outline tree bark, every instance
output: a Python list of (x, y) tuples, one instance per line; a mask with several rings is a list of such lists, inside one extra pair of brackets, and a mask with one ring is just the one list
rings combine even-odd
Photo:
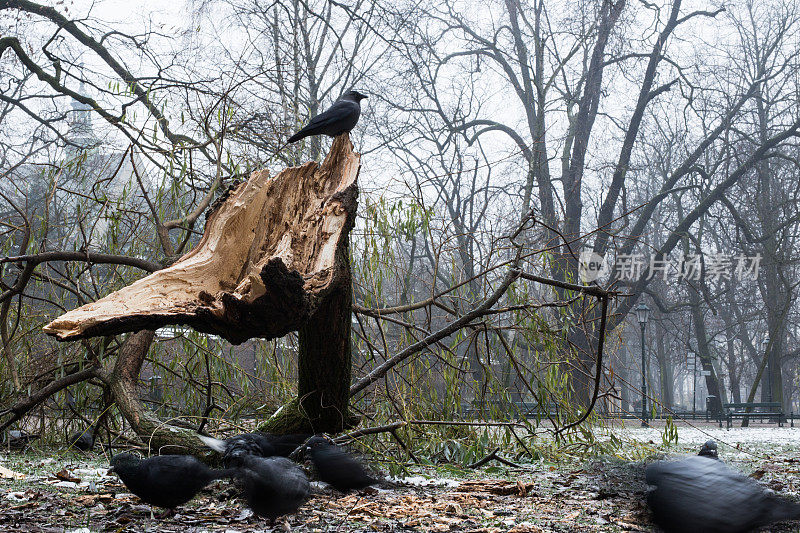
[(656, 324), (656, 330), (657, 334), (656, 341), (656, 356), (659, 367), (659, 375), (661, 394), (661, 403), (664, 408), (671, 410), (674, 404), (674, 379), (672, 363), (669, 358), (669, 352), (665, 345), (665, 333), (660, 324)]
[(348, 416), (349, 390), (351, 378), (351, 346), (352, 288), (348, 246), (340, 247), (337, 263), (342, 270), (340, 277), (340, 285), (327, 296), (307, 322), (298, 331), (299, 346), (298, 361), (298, 399), (280, 410), (261, 426), (259, 430), (277, 433), (338, 433), (354, 425), (354, 421)]

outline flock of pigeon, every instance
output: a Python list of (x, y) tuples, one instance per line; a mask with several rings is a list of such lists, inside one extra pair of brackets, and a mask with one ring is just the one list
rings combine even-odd
[[(111, 460), (111, 470), (117, 474), (129, 490), (150, 505), (167, 509), (166, 517), (178, 506), (186, 503), (212, 481), (225, 478), (232, 479), (253, 513), (274, 522), (278, 517), (295, 512), (311, 495), (311, 486), (303, 470), (288, 458), (302, 451), (311, 459), (319, 479), (341, 492), (363, 489), (378, 482), (359, 461), (324, 436), (292, 435), (273, 435), (262, 433), (249, 433), (222, 440), (201, 436), (207, 446), (222, 454), (223, 469), (212, 469), (194, 457), (186, 455), (164, 455), (141, 459), (129, 453), (116, 454)], [(719, 459), (716, 442), (708, 440), (697, 455), (679, 460), (654, 462), (646, 467), (645, 479), (648, 486), (647, 503), (658, 526), (668, 533), (690, 532), (703, 533), (744, 533), (779, 521), (800, 519), (800, 505), (775, 495), (750, 478), (727, 466)]]
[(363, 489), (378, 482), (359, 461), (324, 436), (294, 435), (272, 435), (264, 433), (248, 433), (222, 440), (201, 436), (206, 445), (222, 454), (223, 469), (213, 469), (191, 455), (163, 455), (142, 459), (130, 453), (122, 453), (111, 457), (111, 472), (115, 472), (131, 492), (150, 505), (166, 509), (165, 517), (172, 513), (176, 507), (187, 503), (212, 481), (219, 479), (232, 479), (254, 514), (274, 522), (279, 517), (295, 512), (311, 494), (310, 482), (302, 468), (288, 458), (296, 450), (303, 450), (310, 458), (319, 479), (341, 492)]

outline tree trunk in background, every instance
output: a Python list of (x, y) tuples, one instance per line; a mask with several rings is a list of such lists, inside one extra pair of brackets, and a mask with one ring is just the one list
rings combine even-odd
[[(762, 401), (779, 402), (783, 404), (783, 393), (780, 355), (783, 351), (786, 334), (785, 322), (786, 310), (790, 304), (790, 288), (785, 285), (787, 260), (791, 260), (784, 249), (786, 243), (780, 241), (780, 227), (782, 223), (779, 219), (780, 210), (775, 207), (780, 198), (777, 188), (781, 186), (773, 174), (770, 160), (764, 159), (755, 166), (759, 187), (755, 204), (761, 220), (761, 232), (763, 236), (763, 250), (764, 262), (762, 270), (764, 281), (762, 289), (766, 306), (768, 331), (772, 337), (766, 372), (762, 378)], [(763, 142), (769, 137), (767, 106), (772, 102), (766, 103), (764, 97), (764, 89), (760, 84), (756, 90), (755, 104), (759, 123), (759, 140)]]
[[(693, 327), (698, 348), (698, 356), (702, 366), (702, 370), (710, 372), (705, 378), (709, 396), (713, 395), (715, 399), (711, 406), (712, 413), (716, 414), (721, 413), (722, 408), (719, 384), (716, 374), (711, 363), (711, 354), (709, 348), (707, 335), (700, 297), (696, 291), (690, 289), (689, 294), (690, 305)], [(702, 410), (706, 406), (698, 404), (698, 410)]]
[(659, 367), (661, 396), (661, 401), (663, 408), (671, 410), (674, 404), (674, 381), (673, 370), (664, 341), (664, 333), (660, 325), (656, 325), (657, 334), (656, 345), (656, 355)]
[(728, 358), (728, 367), (732, 397), (732, 401), (735, 403), (741, 403), (740, 375), (737, 371), (736, 357), (735, 350), (734, 339), (730, 336), (726, 342), (726, 346)]
[(796, 378), (796, 367), (792, 364), (785, 366), (784, 373), (784, 411), (788, 413), (794, 411), (793, 400), (795, 390), (794, 385)]
[(616, 373), (620, 376), (620, 388), (621, 410), (623, 413), (627, 413), (631, 411), (630, 400), (630, 388), (629, 383), (631, 378), (628, 369), (629, 361), (628, 344), (623, 344), (618, 352), (619, 354), (619, 361), (615, 368)]

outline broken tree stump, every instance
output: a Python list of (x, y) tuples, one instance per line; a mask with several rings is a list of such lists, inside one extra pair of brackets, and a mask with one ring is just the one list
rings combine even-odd
[[(257, 337), (272, 339), (298, 330), (300, 347), (298, 399), (278, 411), (267, 424), (279, 431), (317, 431), (338, 432), (347, 426), (350, 377), (350, 329), (352, 292), (349, 256), (349, 232), (354, 226), (357, 204), (357, 179), (360, 167), (360, 154), (354, 153), (347, 133), (336, 137), (322, 165), (312, 162), (286, 169), (271, 179), (267, 171), (255, 171), (248, 180), (234, 188), (208, 215), (204, 233), (196, 248), (165, 269), (153, 273), (97, 301), (68, 312), (46, 325), (43, 331), (63, 341), (143, 330), (153, 330), (168, 325), (188, 325), (199, 331), (216, 334), (235, 344)], [(119, 406), (132, 402), (130, 387), (116, 387), (125, 398), (116, 399)], [(128, 410), (133, 414), (140, 412), (135, 406)]]
[(349, 264), (341, 264), (342, 254), (335, 253), (348, 246), (348, 235), (355, 219), (360, 156), (354, 153), (347, 134), (336, 138), (329, 154), (321, 166), (313, 162), (286, 169), (271, 179), (267, 171), (255, 171), (248, 180), (232, 190), (225, 201), (209, 214), (203, 237), (196, 247), (173, 264), (103, 298), (66, 313), (43, 327), (45, 332), (63, 341), (163, 327), (172, 324), (186, 324), (199, 331), (216, 334), (237, 345), (253, 337), (275, 338), (297, 330), (303, 325), (329, 293), (338, 287), (343, 278), (349, 279)]

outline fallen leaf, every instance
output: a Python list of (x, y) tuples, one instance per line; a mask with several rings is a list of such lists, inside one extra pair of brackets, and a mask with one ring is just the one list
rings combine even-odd
[(571, 521), (575, 520), (580, 514), (582, 512), (577, 510), (572, 512), (571, 512), (562, 518), (560, 521)]
[(75, 483), (80, 483), (81, 479), (74, 477), (67, 469), (63, 469), (60, 471), (55, 473), (55, 477), (60, 480)]
[(0, 478), (9, 479), (24, 479), (26, 475), (11, 470), (4, 467), (0, 465)]
[(463, 508), (458, 504), (454, 502), (450, 502), (446, 505), (445, 510), (445, 512), (450, 514), (461, 515), (463, 514)]
[(533, 524), (525, 523), (521, 523), (523, 524), (518, 524), (511, 528), (507, 533), (542, 533), (543, 530), (539, 527)]
[(534, 483), (523, 483), (520, 481), (515, 482), (501, 479), (488, 479), (486, 480), (473, 480), (462, 482), (456, 489), (456, 491), (463, 492), (486, 492), (491, 494), (503, 496), (512, 495), (526, 495), (534, 488)]

